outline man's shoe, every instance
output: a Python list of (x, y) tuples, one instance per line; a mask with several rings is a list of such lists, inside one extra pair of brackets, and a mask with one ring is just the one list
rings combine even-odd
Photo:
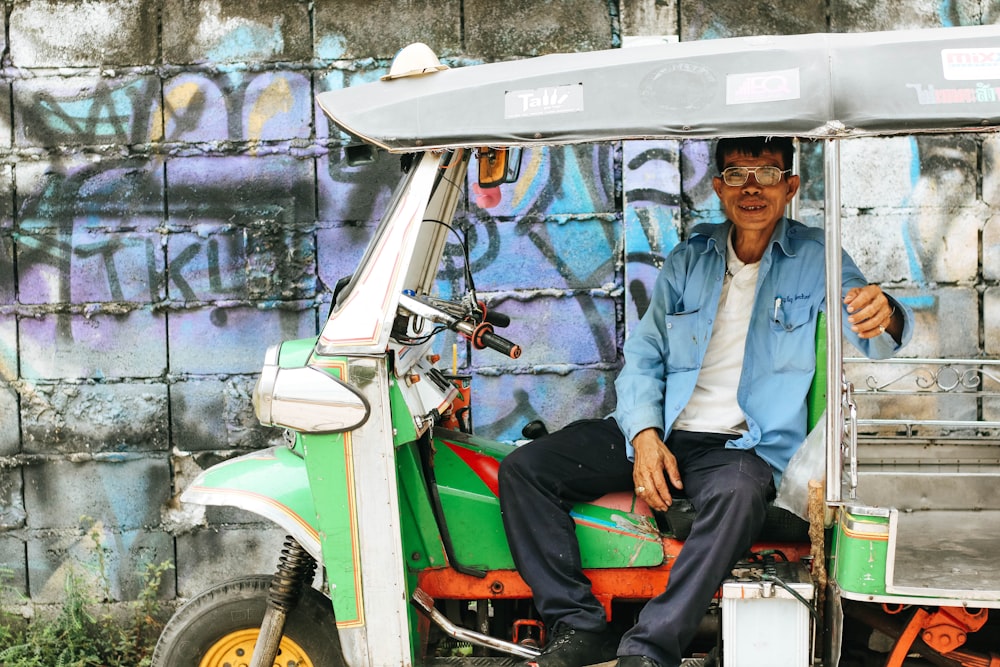
[(529, 667), (582, 667), (612, 660), (616, 655), (619, 638), (609, 631), (595, 632), (576, 629), (560, 623), (555, 630), (555, 634), (542, 653), (526, 662)]
[(640, 655), (629, 655), (625, 656), (621, 656), (618, 660), (617, 667), (660, 667), (659, 663), (649, 657)]

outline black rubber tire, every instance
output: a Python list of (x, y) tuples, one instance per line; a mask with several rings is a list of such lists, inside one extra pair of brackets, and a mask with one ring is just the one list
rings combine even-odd
[[(261, 575), (243, 577), (225, 582), (196, 596), (180, 607), (166, 625), (156, 645), (152, 660), (152, 667), (198, 667), (209, 650), (234, 633), (259, 628), (264, 614), (270, 576)], [(284, 629), (284, 637), (293, 641), (308, 657), (307, 665), (314, 667), (346, 667), (338, 637), (331, 601), (311, 587), (303, 595), (295, 609), (288, 615)], [(223, 667), (221, 660), (218, 665), (211, 664), (207, 667)], [(278, 666), (284, 667), (279, 655)]]

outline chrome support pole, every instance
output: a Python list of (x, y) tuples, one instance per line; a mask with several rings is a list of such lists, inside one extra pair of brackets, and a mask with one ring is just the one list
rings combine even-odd
[[(801, 187), (786, 207), (785, 212), (786, 217), (797, 220), (799, 214), (801, 191)], [(799, 138), (793, 138), (794, 152), (792, 165), (788, 165), (793, 169), (793, 174), (797, 175), (801, 174), (801, 144)]]
[(842, 267), (842, 254), (840, 238), (841, 214), (840, 181), (840, 145), (836, 139), (827, 139), (824, 146), (826, 286), (827, 320), (827, 362), (826, 479), (826, 500), (828, 504), (842, 503), (842, 483), (843, 467), (842, 444), (844, 420), (843, 401), (843, 381), (842, 358), (843, 354), (842, 331), (843, 312), (841, 301)]

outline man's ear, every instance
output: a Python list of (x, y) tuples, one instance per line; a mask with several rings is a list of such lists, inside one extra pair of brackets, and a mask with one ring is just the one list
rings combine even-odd
[(788, 190), (786, 196), (786, 203), (791, 201), (797, 193), (800, 186), (800, 175), (790, 175), (785, 179), (788, 186)]
[(712, 182), (713, 188), (717, 196), (721, 199), (723, 183), (721, 177), (717, 176), (713, 176)]

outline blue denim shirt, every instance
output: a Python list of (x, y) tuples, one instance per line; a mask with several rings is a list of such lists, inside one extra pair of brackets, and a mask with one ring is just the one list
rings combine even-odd
[[(776, 482), (806, 435), (806, 399), (816, 366), (815, 337), (818, 313), (826, 309), (824, 231), (782, 217), (761, 260), (737, 398), (746, 418), (748, 432), (726, 444), (731, 448), (754, 449), (775, 471)], [(617, 407), (613, 415), (627, 439), (627, 456), (634, 458), (631, 442), (637, 433), (651, 426), (660, 430), (665, 441), (673, 424), (692, 395), (716, 317), (725, 270), (726, 242), (732, 224), (728, 223), (700, 225), (668, 255), (656, 282), (648, 309), (624, 345), (625, 364), (616, 381)], [(902, 343), (898, 346), (888, 333), (865, 340), (850, 331), (844, 309), (844, 334), (869, 359), (889, 358), (912, 337), (913, 312), (888, 295), (891, 304), (904, 316)], [(850, 289), (869, 284), (852, 259), (844, 252), (842, 272), (842, 297)]]

